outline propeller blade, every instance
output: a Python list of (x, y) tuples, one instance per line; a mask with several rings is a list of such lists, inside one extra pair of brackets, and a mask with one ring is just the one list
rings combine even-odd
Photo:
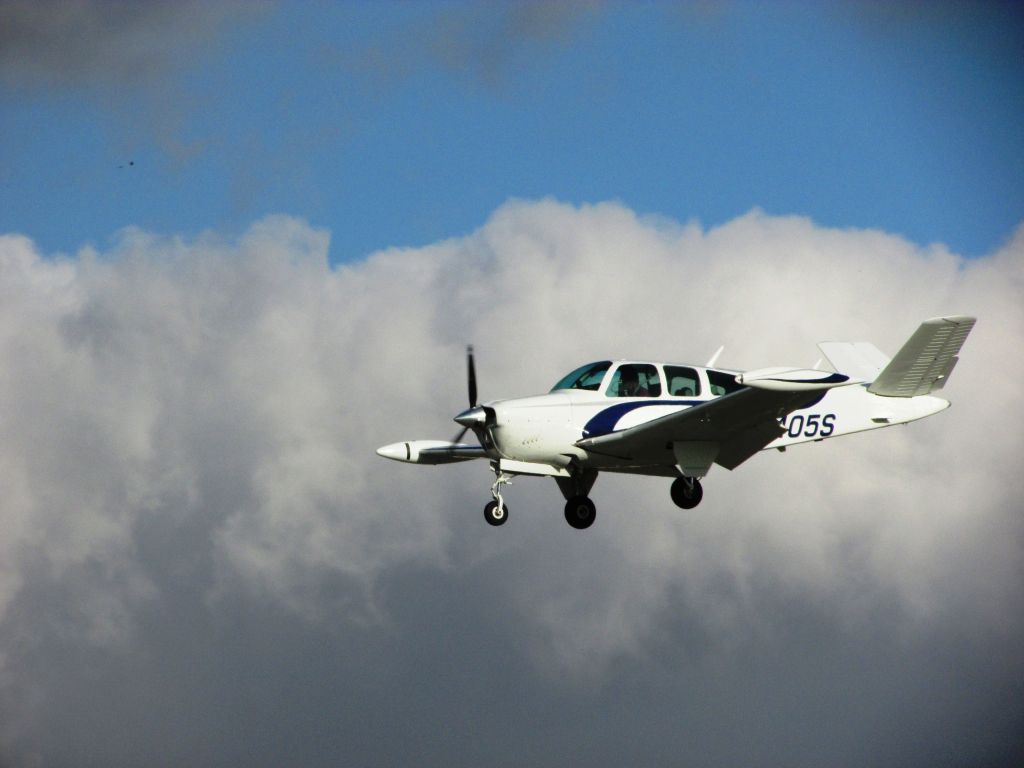
[(467, 347), (467, 372), (468, 382), (469, 404), (470, 408), (477, 406), (477, 386), (473, 348), (472, 344)]
[(469, 428), (470, 427), (463, 427), (454, 437), (451, 442), (454, 443), (460, 443), (462, 439), (465, 435)]
[[(470, 410), (477, 408), (477, 388), (473, 345), (467, 345), (467, 379)], [(480, 421), (482, 410), (477, 409), (480, 413), (476, 413), (473, 418), (468, 421), (458, 421), (463, 427), (452, 440), (453, 443), (460, 443), (462, 439), (472, 426)], [(456, 417), (457, 422), (460, 417)], [(461, 417), (466, 414), (460, 414)]]

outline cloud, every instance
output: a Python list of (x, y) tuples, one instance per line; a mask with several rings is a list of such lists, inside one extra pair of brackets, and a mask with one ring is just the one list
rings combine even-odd
[(77, 104), (85, 108), (79, 120), (91, 121), (112, 113), (116, 130), (114, 139), (121, 155), (138, 150), (140, 140), (151, 140), (178, 168), (204, 153), (212, 139), (189, 130), (200, 99), (180, 77), (203, 63), (226, 29), (257, 18), (272, 6), (263, 0), (247, 3), (225, 0), (211, 2), (152, 0), (133, 2), (117, 0), (0, 0), (0, 85), (12, 99), (24, 95), (46, 99), (60, 98), (69, 94), (84, 98)]
[[(996, 764), (1020, 756), (1023, 523), (1020, 518), (1022, 437), (1016, 405), (1024, 315), (1024, 228), (987, 258), (965, 260), (940, 246), (920, 247), (885, 232), (823, 228), (806, 219), (752, 212), (716, 228), (640, 216), (616, 203), (575, 207), (548, 200), (508, 202), (475, 233), (424, 248), (382, 251), (359, 263), (328, 267), (329, 234), (288, 216), (263, 219), (234, 241), (209, 233), (189, 241), (125, 229), (110, 249), (55, 261), (18, 234), (0, 237), (0, 759), (47, 764), (259, 763), (416, 762), (428, 764), (671, 762), (686, 753), (694, 764)], [(474, 341), (483, 399), (543, 391), (577, 363), (611, 355), (702, 362), (724, 342), (723, 366), (812, 365), (821, 338), (869, 339), (892, 354), (923, 317), (975, 312), (980, 319), (946, 392), (954, 408), (917, 424), (756, 457), (734, 473), (713, 469), (701, 508), (685, 514), (670, 505), (666, 480), (602, 476), (594, 489), (599, 521), (585, 534), (567, 528), (554, 484), (523, 478), (510, 487), (511, 522), (497, 531), (481, 520), (491, 475), (483, 464), (421, 469), (381, 461), (372, 449), (403, 437), (449, 437), (465, 400), (463, 345)]]
[(318, 58), (328, 69), (340, 65), (346, 73), (370, 76), (376, 88), (405, 80), (426, 67), (437, 67), (492, 91), (499, 91), (521, 80), (524, 68), (563, 49), (587, 29), (588, 23), (604, 11), (607, 4), (593, 0), (574, 0), (555, 4), (532, 1), (490, 4), (486, 6), (456, 5), (444, 7), (411, 25), (376, 36), (355, 49), (324, 48)]
[(35, 87), (121, 86), (138, 83), (180, 67), (183, 62), (192, 60), (188, 54), (214, 37), (228, 16), (243, 11), (242, 5), (233, 3), (167, 2), (156, 0), (141, 2), (105, 2), (101, 0), (43, 0), (1, 0), (0, 5), (0, 77), (12, 86)]
[(494, 13), (492, 9), (482, 12), (478, 9), (458, 9), (442, 14), (436, 21), (428, 40), (430, 53), (435, 60), (450, 71), (470, 74), (473, 78), (490, 87), (500, 86), (527, 59), (550, 48), (564, 47), (590, 18), (597, 13), (603, 4), (591, 1), (555, 4), (534, 2), (508, 4), (500, 13)]

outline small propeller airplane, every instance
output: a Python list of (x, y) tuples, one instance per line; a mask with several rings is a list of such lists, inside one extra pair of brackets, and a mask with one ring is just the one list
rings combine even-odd
[[(564, 518), (575, 530), (591, 527), (597, 512), (589, 494), (600, 472), (616, 472), (675, 478), (669, 492), (674, 503), (685, 510), (695, 507), (704, 496), (700, 481), (715, 463), (731, 471), (758, 452), (914, 421), (946, 409), (951, 403), (931, 393), (943, 387), (958, 360), (957, 355), (977, 319), (963, 315), (926, 319), (891, 360), (869, 342), (821, 342), (818, 346), (834, 371), (777, 367), (742, 372), (713, 367), (722, 351), (721, 347), (704, 367), (632, 360), (606, 360), (585, 364), (560, 379), (548, 394), (478, 403), (473, 347), (467, 349), (469, 408), (453, 418), (462, 428), (452, 441), (422, 440), (392, 443), (376, 450), (380, 456), (407, 463), (435, 465), (487, 458), (495, 478), (483, 516), (493, 527), (506, 523), (509, 511), (500, 489), (518, 475), (553, 477), (565, 499)], [(478, 445), (461, 442), (469, 430), (477, 437)]]

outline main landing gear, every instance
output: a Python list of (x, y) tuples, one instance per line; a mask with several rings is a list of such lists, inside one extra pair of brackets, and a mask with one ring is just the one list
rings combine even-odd
[(586, 496), (574, 496), (567, 501), (565, 506), (564, 513), (566, 521), (571, 527), (578, 530), (582, 530), (591, 526), (596, 518), (596, 508), (593, 502)]
[(596, 507), (588, 496), (597, 478), (597, 471), (587, 470), (578, 472), (570, 477), (556, 477), (555, 479), (566, 501), (564, 515), (567, 523), (576, 530), (582, 530), (590, 527), (596, 519)]
[(697, 506), (701, 501), (703, 494), (702, 487), (698, 479), (685, 476), (681, 476), (674, 481), (671, 487), (670, 492), (672, 500), (678, 507), (685, 509), (691, 509)]

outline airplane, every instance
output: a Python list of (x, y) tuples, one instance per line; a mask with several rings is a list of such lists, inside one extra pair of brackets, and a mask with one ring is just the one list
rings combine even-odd
[[(957, 315), (925, 320), (891, 360), (869, 342), (825, 341), (817, 345), (834, 370), (776, 367), (742, 371), (714, 367), (722, 348), (703, 366), (633, 360), (603, 360), (582, 365), (561, 378), (547, 394), (478, 403), (473, 346), (467, 347), (468, 408), (453, 418), (462, 428), (453, 440), (417, 440), (392, 443), (376, 450), (379, 456), (406, 463), (437, 465), (480, 459), (488, 459), (495, 478), (483, 516), (492, 527), (506, 523), (510, 511), (500, 489), (519, 475), (553, 477), (565, 499), (564, 516), (569, 526), (581, 530), (593, 525), (597, 508), (589, 496), (600, 471), (674, 478), (669, 496), (679, 508), (692, 509), (703, 500), (701, 481), (714, 464), (733, 470), (758, 452), (911, 422), (945, 410), (951, 403), (931, 393), (944, 387), (976, 318)], [(468, 430), (475, 434), (479, 445), (461, 442)]]

